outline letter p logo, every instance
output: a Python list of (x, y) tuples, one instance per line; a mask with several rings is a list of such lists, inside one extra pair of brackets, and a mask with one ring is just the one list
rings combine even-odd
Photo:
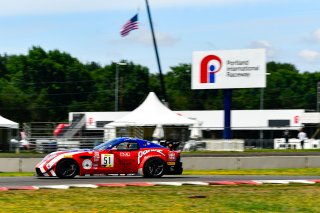
[(200, 83), (215, 83), (215, 73), (219, 72), (221, 69), (222, 65), (222, 61), (218, 56), (214, 55), (208, 55), (202, 59), (200, 66)]

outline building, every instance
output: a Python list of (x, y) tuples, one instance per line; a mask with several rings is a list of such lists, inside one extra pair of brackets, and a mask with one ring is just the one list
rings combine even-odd
[[(320, 135), (315, 133), (319, 132), (320, 113), (309, 113), (302, 109), (290, 109), (282, 110), (233, 110), (231, 113), (231, 125), (233, 138), (240, 139), (245, 139), (246, 146), (252, 146), (257, 147), (262, 146), (266, 148), (273, 147), (273, 138), (281, 138), (284, 130), (288, 129), (290, 132), (292, 137), (296, 137), (300, 128), (305, 127), (308, 135), (316, 138)], [(103, 134), (104, 126), (125, 116), (131, 112), (69, 112), (69, 122), (74, 128), (67, 131), (70, 138), (77, 135), (83, 137), (97, 136), (101, 137)], [(202, 133), (204, 139), (221, 139), (223, 136), (224, 110), (205, 110), (203, 111), (173, 111), (177, 114), (194, 120), (200, 121)], [(175, 135), (172, 133), (174, 138), (169, 138), (175, 140), (187, 140), (193, 126), (190, 126), (187, 130)], [(125, 134), (126, 130), (124, 127), (117, 129), (117, 136)], [(163, 126), (165, 132), (173, 126)], [(149, 127), (151, 134), (156, 126), (152, 127)], [(150, 133), (145, 137), (150, 140)]]

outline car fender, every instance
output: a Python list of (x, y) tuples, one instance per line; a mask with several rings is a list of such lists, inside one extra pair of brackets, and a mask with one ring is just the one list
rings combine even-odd
[(63, 159), (72, 159), (76, 161), (79, 165), (79, 163), (76, 159), (75, 160), (73, 155), (78, 153), (56, 153), (58, 154), (53, 153), (52, 157), (50, 157), (41, 161), (37, 166), (44, 175), (45, 176), (56, 176), (56, 167), (59, 162)]
[[(87, 170), (83, 168), (83, 166), (82, 162), (85, 160), (90, 160), (93, 167), (94, 162), (93, 157), (93, 155), (87, 154), (85, 155), (75, 155), (70, 158), (71, 159), (75, 161), (78, 165), (79, 171), (79, 176), (82, 176), (86, 174), (91, 169), (87, 169)], [(66, 159), (65, 157), (64, 159)]]
[(53, 176), (56, 176), (56, 168), (59, 162), (61, 162), (61, 160), (65, 159), (69, 159), (73, 160), (78, 163), (77, 160), (75, 160), (73, 156), (68, 154), (65, 154), (58, 156), (52, 161), (52, 166), (51, 164), (52, 170), (51, 172)]
[(163, 160), (165, 163), (166, 161), (166, 157), (161, 155), (148, 155), (150, 156), (145, 156), (141, 162), (140, 163), (138, 169), (138, 173), (139, 175), (143, 175), (143, 168), (145, 164), (149, 159), (154, 158), (159, 158)]

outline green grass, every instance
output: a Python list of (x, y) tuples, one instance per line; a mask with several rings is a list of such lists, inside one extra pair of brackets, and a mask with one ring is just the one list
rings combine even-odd
[(320, 212), (320, 206), (319, 185), (264, 185), (260, 186), (190, 186), (170, 187), (166, 186), (146, 187), (105, 187), (93, 189), (47, 190), (43, 189), (36, 191), (6, 191), (0, 192), (0, 212), (62, 212), (66, 213), (77, 212), (113, 212), (117, 213), (138, 212), (173, 212), (177, 213), (190, 212), (221, 212), (225, 213), (232, 212)]
[(35, 173), (33, 172), (0, 172), (0, 177), (13, 177), (28, 176), (34, 176)]
[(42, 158), (48, 154), (40, 153), (38, 153), (34, 151), (20, 151), (20, 153), (10, 152), (0, 152), (0, 158), (9, 158), (13, 157), (22, 158)]

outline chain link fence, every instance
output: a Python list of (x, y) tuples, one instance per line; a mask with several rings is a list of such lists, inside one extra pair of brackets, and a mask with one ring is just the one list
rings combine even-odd
[[(85, 129), (84, 125), (80, 128), (76, 125), (70, 124), (62, 125), (61, 129), (56, 130), (60, 123), (52, 122), (34, 122), (32, 123), (24, 123), (21, 129), (10, 129), (4, 128), (0, 129), (0, 150), (3, 152), (16, 150), (18, 148), (21, 150), (29, 150), (43, 153), (47, 153), (60, 150), (73, 149), (91, 149), (105, 141), (105, 133), (103, 128), (91, 129)], [(223, 128), (215, 128), (215, 130), (211, 127), (193, 127), (163, 126), (163, 136), (160, 138), (153, 137), (156, 127), (123, 127), (115, 129), (115, 137), (135, 137), (158, 142), (169, 141), (178, 143), (178, 149), (182, 149), (186, 142), (191, 141), (197, 141), (195, 150), (205, 150), (206, 148), (203, 141), (211, 140), (218, 140), (223, 138)], [(263, 130), (249, 130), (244, 129), (240, 130), (232, 130), (233, 138), (244, 140), (244, 149), (274, 149), (274, 138), (281, 138), (283, 133), (283, 129)], [(201, 133), (197, 138), (190, 138), (195, 130)], [(295, 138), (297, 134), (297, 130), (290, 130), (291, 137)]]

